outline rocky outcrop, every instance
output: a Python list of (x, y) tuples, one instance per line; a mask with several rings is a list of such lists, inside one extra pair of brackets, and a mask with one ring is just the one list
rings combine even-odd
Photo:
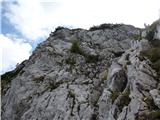
[(117, 24), (118, 25), (104, 24), (98, 27), (93, 27), (89, 30), (79, 29), (75, 29), (71, 30), (67, 28), (60, 27), (50, 34), (49, 38), (38, 46), (30, 58), (22, 63), (13, 71), (2, 75), (2, 119), (5, 120), (145, 120), (156, 120), (160, 119), (160, 87), (159, 81), (160, 81), (158, 72), (153, 68), (150, 60), (141, 54), (142, 51), (152, 48), (149, 41), (141, 36), (142, 30), (129, 25)]

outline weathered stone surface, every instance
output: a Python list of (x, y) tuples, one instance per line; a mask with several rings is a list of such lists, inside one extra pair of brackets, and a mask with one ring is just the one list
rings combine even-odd
[(160, 108), (160, 91), (156, 89), (154, 89), (150, 91), (150, 93), (153, 99), (155, 104)]
[[(140, 120), (147, 119), (152, 120), (160, 119), (158, 113), (160, 108), (159, 93), (159, 77), (155, 70), (153, 69), (150, 61), (145, 57), (142, 59), (140, 52), (151, 47), (151, 46), (147, 39), (142, 38), (141, 33), (141, 29), (128, 25), (118, 25), (106, 24), (99, 27), (93, 28), (90, 30), (79, 29), (71, 30), (67, 28), (60, 27), (56, 29), (56, 31), (51, 33), (49, 38), (37, 47), (30, 58), (21, 64), (13, 71), (2, 76), (2, 119), (5, 120)], [(74, 42), (77, 46), (72, 46)]]

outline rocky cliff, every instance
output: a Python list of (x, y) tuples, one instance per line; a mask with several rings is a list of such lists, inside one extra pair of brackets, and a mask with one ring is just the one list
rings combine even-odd
[(157, 41), (157, 46), (160, 39), (158, 36), (160, 32), (159, 28), (160, 28), (159, 20), (156, 24), (145, 29), (135, 28), (134, 26), (121, 24), (104, 24), (90, 28), (90, 30), (78, 29), (71, 29), (59, 27), (53, 32), (50, 35), (47, 40), (40, 44), (38, 46), (28, 60), (25, 61), (18, 65), (16, 69), (3, 75), (2, 76), (2, 120), (160, 120), (160, 59), (160, 48), (153, 45)]

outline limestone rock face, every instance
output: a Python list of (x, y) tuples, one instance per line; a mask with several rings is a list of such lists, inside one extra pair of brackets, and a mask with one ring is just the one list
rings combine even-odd
[(151, 47), (151, 46), (147, 39), (141, 39), (141, 34), (142, 30), (129, 25), (117, 24), (119, 25), (104, 24), (98, 27), (94, 27), (90, 30), (78, 29), (71, 29), (60, 27), (56, 29), (56, 31), (51, 33), (47, 40), (39, 44), (29, 59), (20, 64), (15, 70), (2, 75), (2, 120), (145, 120), (160, 120), (160, 88), (159, 83), (160, 79), (155, 69), (153, 69), (151, 63), (148, 58), (140, 56), (141, 51), (145, 50)]

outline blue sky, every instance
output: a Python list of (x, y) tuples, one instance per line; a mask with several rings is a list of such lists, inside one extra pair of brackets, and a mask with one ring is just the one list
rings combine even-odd
[(133, 25), (137, 27), (144, 27), (144, 23), (150, 24), (154, 21), (159, 18), (160, 14), (160, 0), (0, 0), (0, 8), (1, 12), (0, 17), (1, 26), (0, 41), (0, 74), (4, 73), (7, 71), (13, 70), (17, 64), (22, 62), (23, 60), (28, 59), (32, 52), (38, 44), (46, 39), (52, 30), (53, 31), (58, 26), (65, 26), (75, 28), (79, 27), (88, 29), (90, 27), (94, 25), (98, 25), (104, 23), (122, 23), (129, 24)]

